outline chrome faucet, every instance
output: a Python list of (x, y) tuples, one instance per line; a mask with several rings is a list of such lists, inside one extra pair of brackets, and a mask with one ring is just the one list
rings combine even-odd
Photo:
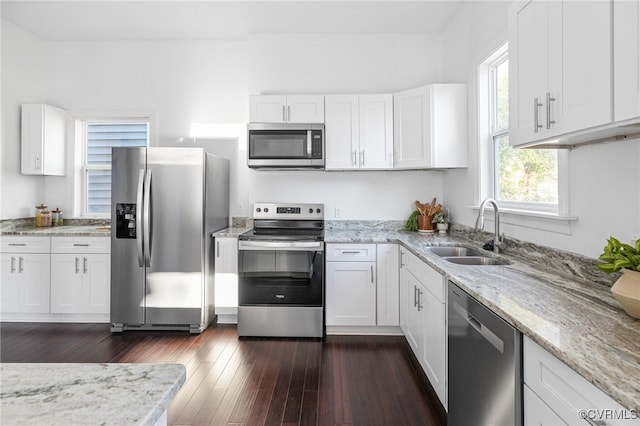
[(497, 203), (494, 199), (488, 198), (483, 200), (479, 208), (479, 213), (475, 225), (475, 229), (478, 230), (478, 229), (483, 230), (484, 226), (484, 211), (487, 204), (491, 204), (493, 206), (494, 210), (495, 236), (494, 237), (493, 249), (494, 253), (499, 253), (500, 249), (503, 245), (503, 240), (504, 236), (500, 234), (500, 221), (499, 223), (500, 210)]

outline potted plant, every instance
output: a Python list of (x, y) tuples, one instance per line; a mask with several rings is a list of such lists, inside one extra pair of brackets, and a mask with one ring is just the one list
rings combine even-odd
[(444, 214), (440, 213), (436, 213), (433, 217), (432, 223), (436, 224), (436, 226), (440, 234), (446, 234), (446, 233), (448, 229), (448, 219)]
[(611, 289), (613, 296), (627, 313), (632, 317), (640, 319), (640, 239), (635, 242), (634, 246), (622, 243), (614, 237), (610, 237), (599, 259), (605, 262), (598, 265), (599, 269), (607, 273), (613, 273), (622, 270), (623, 274), (614, 284)]

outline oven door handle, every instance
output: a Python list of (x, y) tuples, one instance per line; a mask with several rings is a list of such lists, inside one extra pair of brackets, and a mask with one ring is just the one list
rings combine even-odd
[(317, 251), (323, 251), (323, 242), (301, 242), (289, 241), (285, 242), (265, 241), (244, 241), (240, 240), (238, 247), (239, 250), (303, 250), (308, 251), (312, 250)]

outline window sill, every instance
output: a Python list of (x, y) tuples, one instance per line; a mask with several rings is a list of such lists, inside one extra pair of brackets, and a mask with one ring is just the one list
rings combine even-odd
[[(524, 210), (509, 208), (500, 208), (500, 220), (501, 224), (507, 224), (515, 226), (540, 230), (567, 235), (571, 235), (571, 223), (578, 220), (578, 216), (568, 215), (561, 215), (556, 213)], [(493, 221), (494, 213), (490, 207), (485, 210), (485, 219)], [(470, 206), (471, 209), (478, 214), (479, 206)]]

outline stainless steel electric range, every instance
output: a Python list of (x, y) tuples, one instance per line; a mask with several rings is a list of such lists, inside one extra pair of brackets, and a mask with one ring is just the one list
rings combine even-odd
[(239, 236), (238, 249), (238, 336), (299, 337), (322, 337), (324, 333), (324, 204), (256, 203), (253, 208), (254, 228)]

